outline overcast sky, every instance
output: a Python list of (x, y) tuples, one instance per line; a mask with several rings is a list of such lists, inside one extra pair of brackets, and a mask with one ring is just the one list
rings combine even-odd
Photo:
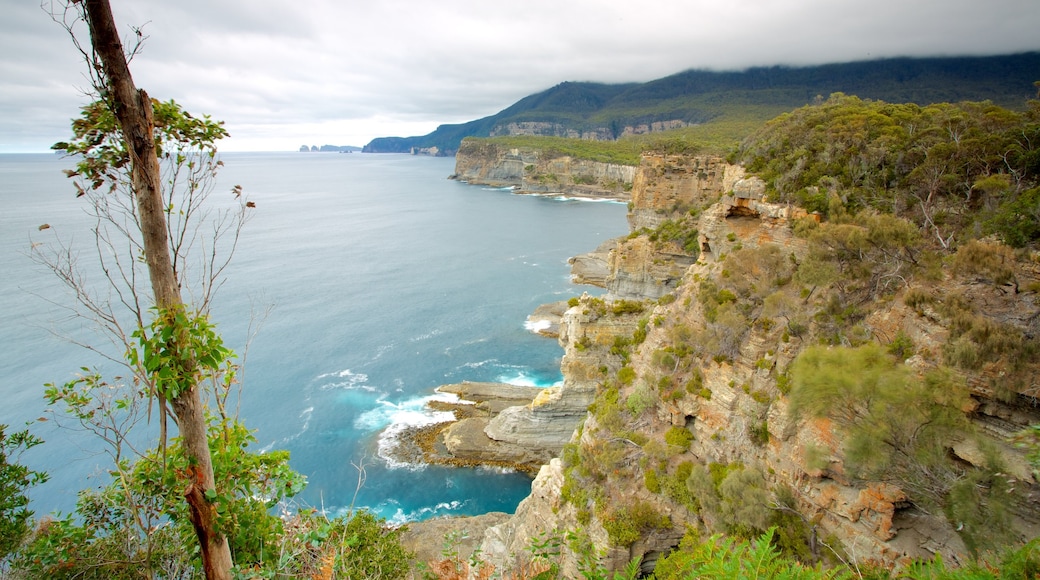
[[(444, 123), (463, 122), (494, 114), (523, 97), (565, 81), (629, 82), (651, 80), (689, 69), (738, 70), (751, 66), (820, 64), (900, 56), (991, 55), (1040, 49), (1040, 0), (529, 0), (521, 2), (474, 0), (111, 0), (119, 28), (129, 34), (132, 26), (142, 27), (148, 41), (130, 65), (137, 84), (155, 98), (176, 100), (191, 112), (225, 121), (232, 138), (221, 143), (222, 151), (293, 151), (303, 144), (364, 145), (374, 137), (423, 135)], [(87, 101), (84, 65), (66, 32), (48, 16), (49, 0), (0, 0), (0, 152), (36, 152), (70, 136), (69, 122)]]

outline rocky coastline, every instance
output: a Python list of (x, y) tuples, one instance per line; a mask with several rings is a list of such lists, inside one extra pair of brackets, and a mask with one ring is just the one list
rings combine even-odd
[(634, 166), (593, 161), (562, 155), (551, 155), (544, 151), (531, 148), (512, 148), (482, 141), (467, 141), (462, 144), (456, 158), (456, 172), (449, 178), (472, 184), (512, 188), (515, 193), (522, 194), (559, 196), (630, 201), (633, 184), (638, 169)]
[(437, 392), (454, 394), (459, 398), (455, 401), (432, 400), (426, 404), (433, 411), (450, 411), (456, 416), (454, 420), (406, 429), (398, 436), (398, 445), (389, 453), (392, 459), (403, 463), (445, 465), (457, 467), (472, 467), (481, 466), (512, 469), (535, 475), (543, 462), (538, 449), (522, 449), (515, 445), (490, 438), (485, 431), (489, 423), (503, 411), (511, 407), (531, 405), (542, 392), (542, 388), (499, 383), (465, 381), (461, 383), (444, 385), (437, 388)]
[[(810, 243), (795, 230), (819, 219), (796, 207), (767, 201), (764, 183), (716, 156), (646, 155), (634, 180), (628, 221), (633, 235), (608, 241), (594, 251), (571, 259), (573, 280), (606, 288), (604, 298), (580, 297), (552, 323), (553, 309), (529, 317), (529, 324), (557, 338), (565, 352), (561, 365), (563, 385), (542, 390), (531, 400), (496, 410), (469, 393), (458, 395), (470, 405), (428, 439), (427, 445), (456, 465), (511, 461), (530, 473), (541, 465), (529, 495), (511, 516), (485, 529), (479, 550), (483, 560), (504, 571), (537, 539), (558, 530), (582, 530), (607, 570), (619, 570), (635, 557), (649, 574), (658, 558), (673, 551), (689, 526), (709, 533), (722, 528), (717, 512), (693, 510), (680, 492), (692, 491), (690, 469), (726, 466), (762, 477), (756, 489), (783, 495), (786, 508), (813, 527), (796, 532), (803, 539), (826, 538), (835, 548), (890, 568), (938, 555), (950, 562), (966, 561), (968, 551), (956, 523), (911, 502), (906, 490), (888, 482), (856, 480), (847, 476), (841, 428), (828, 419), (798, 420), (792, 417), (787, 369), (812, 340), (819, 315), (793, 327), (791, 321), (826, 309), (827, 304), (794, 286), (771, 289), (776, 315), (725, 325), (719, 314), (723, 302), (736, 301), (718, 289), (731, 287), (750, 297), (764, 268), (806, 263)], [(901, 334), (912, 341), (916, 355), (906, 360), (915, 369), (940, 361), (951, 332), (937, 306), (941, 296), (956, 295), (975, 312), (1003, 313), (999, 323), (1019, 337), (1036, 334), (1035, 295), (991, 288), (979, 280), (950, 274), (870, 305), (860, 326), (885, 345)], [(964, 410), (982, 444), (1001, 451), (1002, 474), (1014, 482), (1009, 533), (1034, 538), (1040, 529), (1038, 477), (1007, 437), (1038, 420), (1035, 391), (1012, 391), (996, 396), (985, 368), (965, 374), (973, 406)], [(641, 530), (635, 542), (619, 543), (607, 529), (626, 513), (624, 505), (595, 504), (591, 496), (628, 498), (666, 518), (660, 529)], [(472, 175), (504, 177), (503, 171), (529, 163), (519, 152), (478, 151), (457, 164)], [(976, 450), (957, 442), (947, 450), (963, 467), (980, 466), (987, 460)], [(463, 519), (411, 524), (412, 534), (436, 525), (475, 530), (488, 522)], [(580, 555), (564, 547), (559, 558), (563, 577), (577, 577)], [(678, 241), (655, 235), (680, 220), (697, 237)], [(1040, 270), (1034, 261), (1015, 265), (1018, 278), (1040, 287)], [(677, 494), (664, 492), (660, 479), (678, 478)], [(575, 501), (574, 485), (595, 486), (586, 493)], [(559, 458), (567, 442), (575, 449), (566, 463)], [(677, 433), (686, 436), (684, 446), (668, 442)], [(633, 433), (644, 443), (631, 446)], [(721, 340), (738, 335), (733, 345)]]

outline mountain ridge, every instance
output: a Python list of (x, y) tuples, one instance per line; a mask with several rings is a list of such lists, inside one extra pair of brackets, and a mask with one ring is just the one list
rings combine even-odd
[(1025, 52), (1008, 55), (973, 57), (892, 58), (802, 67), (775, 66), (746, 68), (742, 71), (714, 71), (692, 69), (643, 83), (614, 84), (567, 81), (523, 98), (494, 115), (459, 124), (445, 124), (424, 136), (375, 138), (364, 147), (364, 152), (418, 152), (439, 155), (454, 155), (463, 138), (526, 134), (605, 140), (614, 140), (626, 135), (706, 123), (723, 115), (726, 106), (754, 106), (766, 109), (769, 117), (841, 91), (866, 99), (925, 104), (929, 103), (988, 100), (1010, 108), (1021, 108), (1027, 99), (1035, 96), (1034, 82), (1040, 79), (1040, 52)]

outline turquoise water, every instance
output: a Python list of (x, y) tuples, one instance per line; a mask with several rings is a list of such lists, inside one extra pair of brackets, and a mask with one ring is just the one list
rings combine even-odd
[[(549, 385), (559, 382), (560, 346), (524, 328), (525, 317), (539, 304), (565, 299), (591, 289), (570, 284), (567, 259), (627, 230), (624, 205), (524, 196), (447, 180), (455, 167), (452, 159), (391, 155), (282, 153), (225, 155), (218, 193), (240, 183), (257, 206), (213, 309), (213, 317), (228, 344), (242, 353), (252, 310), (272, 307), (248, 351), (240, 415), (256, 433), (260, 449), (289, 449), (292, 466), (310, 479), (298, 502), (337, 512), (355, 504), (395, 520), (512, 510), (531, 488), (527, 475), (483, 469), (457, 469), (395, 464), (384, 456), (396, 429), (437, 419), (424, 407), (438, 385), (467, 380)], [(29, 244), (47, 233), (36, 228), (43, 222), (87, 245), (89, 224), (60, 170), (68, 163), (51, 155), (0, 155), (0, 264), (4, 272), (0, 295), (0, 422), (18, 426), (43, 414), (42, 383), (68, 380), (80, 366), (97, 364), (89, 353), (52, 336), (51, 328), (78, 336), (82, 329), (52, 302), (67, 301), (52, 275), (26, 258)], [(52, 474), (52, 481), (32, 493), (36, 511), (71, 510), (77, 490), (102, 483), (106, 459), (93, 439), (48, 421), (33, 427), (49, 441), (24, 459)], [(355, 499), (358, 463), (365, 466), (367, 480)]]

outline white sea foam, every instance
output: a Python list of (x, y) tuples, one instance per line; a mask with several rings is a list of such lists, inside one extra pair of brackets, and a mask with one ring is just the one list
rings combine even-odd
[(438, 392), (430, 396), (407, 400), (398, 404), (383, 400), (379, 401), (380, 406), (362, 413), (354, 422), (354, 427), (359, 430), (370, 431), (382, 430), (377, 439), (377, 454), (391, 470), (404, 468), (414, 470), (423, 469), (426, 465), (405, 463), (394, 458), (394, 451), (399, 444), (401, 435), (409, 429), (455, 420), (455, 414), (451, 411), (435, 411), (426, 406), (429, 401), (459, 402), (458, 398), (455, 394)]
[(477, 362), (472, 362), (464, 363), (459, 366), (466, 368), (480, 368), (489, 365), (498, 363), (498, 359), (489, 359)]
[(457, 500), (447, 502), (442, 502), (432, 506), (424, 507), (407, 513), (399, 507), (394, 515), (387, 519), (388, 523), (392, 525), (399, 525), (410, 522), (423, 520), (427, 519), (450, 512), (455, 512), (462, 508), (467, 502), (461, 502)]
[(559, 201), (569, 201), (593, 203), (604, 203), (627, 204), (628, 202), (611, 198), (593, 197), (558, 195), (556, 196), (552, 196), (552, 199)]
[(482, 465), (477, 467), (477, 471), (483, 471), (492, 473), (497, 474), (509, 474), (516, 473), (515, 469), (511, 467), (499, 466), (488, 466)]
[(417, 342), (431, 339), (445, 332), (441, 329), (435, 329), (433, 330), (410, 339), (410, 342)]
[[(367, 374), (363, 373), (356, 373), (348, 369), (341, 371), (322, 374), (317, 377), (318, 381), (327, 380), (318, 389), (325, 391), (337, 389), (348, 390), (363, 390), (376, 393), (377, 389), (367, 384), (369, 378)], [(329, 380), (327, 379), (340, 379), (338, 380)]]
[(500, 375), (496, 378), (496, 382), (506, 383), (518, 386), (543, 387), (560, 386), (562, 382), (547, 383), (539, 381), (537, 377), (533, 376), (523, 368), (516, 368), (513, 372)]
[(380, 359), (388, 352), (395, 348), (396, 344), (392, 342), (385, 345), (379, 346), (376, 350), (374, 355), (372, 358), (373, 361), (376, 361)]
[(552, 326), (552, 321), (544, 319), (533, 320), (529, 319), (525, 321), (524, 326), (526, 330), (536, 333), (547, 330)]

